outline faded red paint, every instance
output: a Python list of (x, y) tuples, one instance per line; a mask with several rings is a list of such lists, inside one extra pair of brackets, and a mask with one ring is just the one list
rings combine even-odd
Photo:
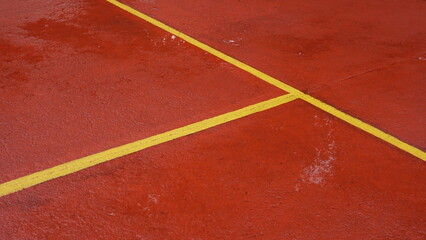
[(224, 113), (280, 95), (285, 93), (228, 64), (223, 62), (155, 27), (128, 14), (103, 1), (78, 1), (64, 0), (49, 4), (45, 1), (2, 1), (0, 5), (1, 19), (8, 24), (0, 28), (1, 67), (0, 92), (0, 182), (10, 180), (72, 160)]
[[(265, 1), (253, 0), (238, 1), (234, 0), (200, 1), (184, 0), (140, 1), (134, 0), (123, 0), (129, 5), (160, 20), (281, 80), (286, 83), (312, 94), (366, 121), (374, 124), (404, 140), (426, 150), (425, 131), (418, 131), (419, 125), (426, 117), (422, 109), (426, 109), (424, 76), (426, 76), (426, 62), (422, 56), (426, 50), (426, 2), (418, 0), (392, 0), (384, 2), (380, 0), (296, 0)], [(401, 62), (411, 66), (400, 67), (403, 73), (409, 68), (406, 78), (402, 74), (389, 78), (390, 72), (399, 71), (396, 67)], [(372, 104), (365, 102), (358, 107), (352, 103), (363, 96), (369, 96), (376, 101)], [(385, 91), (386, 86), (394, 86), (393, 91)], [(406, 111), (407, 107), (415, 111)], [(389, 72), (381, 75), (380, 71)], [(349, 87), (357, 89), (352, 92)], [(399, 122), (399, 130), (395, 127)], [(346, 98), (337, 96), (351, 96)]]
[(127, 156), (5, 197), (0, 199), (0, 238), (5, 239), (228, 239), (266, 239), (270, 240), (293, 239), (423, 239), (426, 226), (426, 166), (424, 162), (346, 124), (301, 101), (297, 101), (276, 108)]

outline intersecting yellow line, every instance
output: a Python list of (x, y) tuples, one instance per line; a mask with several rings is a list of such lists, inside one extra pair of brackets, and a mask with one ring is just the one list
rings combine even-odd
[(426, 161), (426, 153), (419, 149), (404, 142), (389, 134), (388, 134), (377, 128), (343, 112), (313, 97), (262, 72), (209, 46), (175, 29), (161, 22), (122, 3), (115, 0), (105, 0), (108, 2), (164, 30), (207, 52), (253, 75), (281, 89), (294, 95), (303, 100), (344, 121), (377, 137), (388, 143), (393, 145), (425, 161)]
[(201, 131), (216, 126), (262, 111), (281, 105), (299, 98), (347, 122), (352, 125), (365, 131), (419, 158), (426, 161), (426, 153), (366, 123), (343, 112), (319, 100), (260, 71), (213, 48), (207, 45), (136, 10), (115, 0), (105, 0), (118, 7), (153, 24), (174, 35), (239, 68), (246, 71), (259, 78), (289, 93), (285, 95), (249, 106), (241, 109), (198, 122), (141, 140), (78, 159), (10, 181), (0, 184), (0, 197), (25, 189), (50, 180), (76, 172), (116, 158), (120, 157), (166, 142)]
[(179, 128), (137, 141), (117, 147), (101, 152), (65, 163), (54, 167), (31, 174), (2, 184), (0, 184), (0, 197), (28, 188), (47, 181), (73, 173), (96, 165), (120, 157), (160, 144), (210, 128), (253, 114), (259, 112), (284, 104), (298, 98), (291, 94), (287, 94), (282, 96), (265, 101), (234, 111), (201, 121)]

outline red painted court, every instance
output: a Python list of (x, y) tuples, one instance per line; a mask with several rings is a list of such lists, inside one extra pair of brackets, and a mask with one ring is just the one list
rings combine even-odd
[(147, 240), (180, 239), (260, 239), (265, 240), (304, 239), (426, 239), (426, 97), (426, 2), (421, 0), (318, 0), (245, 1), (231, 0), (51, 0), (2, 0), (0, 4), (0, 240), (65, 239), (134, 239)]

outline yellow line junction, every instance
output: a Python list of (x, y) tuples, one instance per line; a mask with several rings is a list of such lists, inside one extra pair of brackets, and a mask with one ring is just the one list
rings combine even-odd
[(114, 0), (105, 0), (108, 2), (174, 35), (199, 48), (233, 65), (282, 90), (288, 92), (288, 94), (252, 105), (244, 108), (227, 113), (191, 124), (137, 141), (117, 147), (72, 161), (44, 170), (0, 184), (0, 197), (28, 188), (47, 181), (73, 173), (129, 154), (163, 143), (198, 132), (259, 112), (267, 110), (292, 101), (296, 99), (301, 99), (346, 122), (422, 160), (426, 161), (426, 153), (419, 149), (406, 143), (387, 133), (373, 126), (343, 112), (323, 102), (252, 67), (203, 43), (161, 22), (138, 11), (124, 4)]
[(391, 135), (371, 125), (345, 113), (313, 97), (262, 72), (238, 60), (215, 49), (181, 32), (165, 24), (122, 3), (115, 0), (105, 0), (108, 2), (122, 9), (127, 12), (140, 18), (164, 30), (209, 53), (243, 70), (274, 86), (279, 88), (305, 101), (342, 120), (386, 142), (425, 161), (426, 161), (426, 153), (419, 149), (402, 141)]

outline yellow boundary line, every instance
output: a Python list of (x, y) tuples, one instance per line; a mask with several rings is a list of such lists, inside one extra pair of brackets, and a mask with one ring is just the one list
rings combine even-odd
[(317, 99), (258, 70), (215, 49), (181, 32), (126, 5), (114, 0), (105, 0), (118, 7), (170, 33), (239, 68), (289, 93), (285, 95), (249, 106), (241, 109), (198, 122), (141, 140), (68, 162), (60, 165), (0, 184), (0, 197), (34, 186), (47, 181), (73, 173), (144, 149), (204, 130), (210, 128), (262, 111), (284, 104), (299, 98), (333, 115), (338, 118), (379, 138), (425, 161), (426, 161), (426, 153), (366, 123), (343, 112)]
[(0, 197), (28, 188), (47, 181), (73, 173), (114, 159), (163, 143), (217, 126), (234, 120), (281, 105), (297, 99), (293, 94), (287, 94), (282, 96), (265, 101), (234, 111), (201, 121), (179, 128), (127, 144), (72, 161), (44, 170), (1, 184), (0, 185)]
[(108, 2), (122, 9), (127, 12), (140, 18), (170, 33), (203, 50), (249, 73), (307, 102), (338, 118), (379, 138), (386, 142), (423, 160), (426, 161), (426, 153), (421, 150), (402, 141), (391, 135), (386, 133), (379, 129), (345, 113), (313, 97), (262, 72), (209, 46), (175, 29), (161, 22), (126, 5), (115, 0), (105, 0)]

